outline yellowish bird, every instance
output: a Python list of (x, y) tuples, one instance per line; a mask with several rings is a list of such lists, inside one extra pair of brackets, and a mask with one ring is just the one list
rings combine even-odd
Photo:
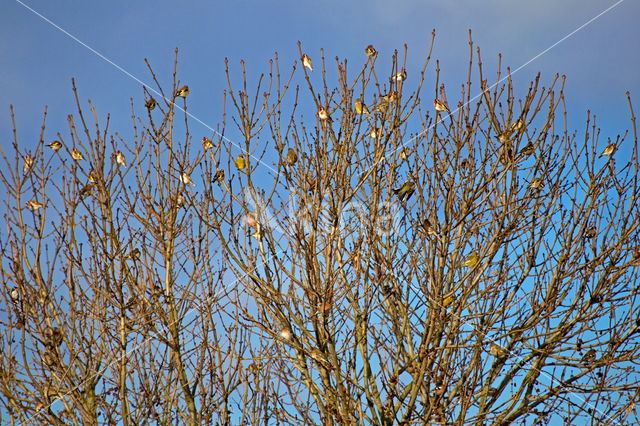
[(407, 74), (405, 70), (402, 70), (391, 77), (391, 81), (402, 82), (406, 80), (407, 76)]
[(126, 159), (124, 155), (121, 151), (117, 151), (115, 155), (115, 159), (117, 163), (118, 164), (124, 167), (125, 165), (126, 167)]
[(217, 169), (213, 177), (214, 181), (216, 181), (220, 182), (224, 180), (225, 174), (224, 170), (220, 169)]
[(409, 156), (409, 150), (407, 147), (403, 147), (400, 152), (399, 154), (399, 158), (402, 160), (407, 160)]
[(529, 142), (522, 148), (519, 154), (521, 155), (519, 156), (527, 157), (534, 153), (535, 151), (535, 145), (531, 142)]
[(465, 260), (463, 263), (464, 266), (471, 268), (475, 267), (478, 263), (479, 263), (480, 259), (479, 255), (475, 252), (472, 252)]
[(584, 234), (584, 238), (589, 239), (590, 239), (594, 238), (597, 234), (597, 228), (595, 227), (590, 227), (589, 229), (585, 230)]
[(373, 127), (370, 132), (369, 136), (374, 139), (380, 139), (382, 136), (382, 130), (381, 128)]
[(512, 122), (511, 129), (513, 131), (519, 131), (525, 128), (525, 122), (523, 118), (518, 118), (513, 124)]
[(91, 170), (89, 174), (88, 175), (88, 181), (91, 183), (95, 183), (97, 179), (97, 173), (95, 170)]
[(306, 54), (303, 54), (302, 57), (302, 62), (303, 66), (307, 68), (311, 71), (313, 71), (311, 58)]
[(318, 108), (318, 113), (317, 113), (320, 120), (328, 120), (329, 118), (329, 116), (325, 108), (321, 107)]
[(54, 151), (58, 151), (62, 146), (62, 144), (60, 141), (56, 140), (55, 140), (50, 143), (50, 144), (46, 145)]
[(606, 156), (610, 156), (616, 151), (617, 147), (615, 143), (610, 143), (612, 144), (607, 145), (600, 156), (601, 157)]
[(370, 44), (365, 48), (365, 52), (366, 56), (370, 57), (374, 57), (377, 56), (378, 53), (374, 46)]
[(242, 170), (246, 168), (247, 167), (247, 163), (244, 155), (240, 154), (241, 155), (238, 155), (234, 162), (236, 167), (238, 170)]
[(141, 253), (139, 247), (138, 249), (137, 247), (130, 251), (126, 257), (126, 259), (131, 259), (135, 261), (139, 260), (140, 258)]
[(355, 100), (355, 110), (357, 114), (363, 114), (367, 115), (369, 114), (369, 110), (360, 98), (359, 98)]
[(29, 155), (26, 155), (24, 159), (23, 168), (23, 173), (26, 174), (29, 172), (34, 162), (33, 158)]
[(25, 203), (27, 208), (28, 208), (33, 211), (37, 210), (45, 206), (43, 204), (39, 202), (34, 200), (30, 200)]
[(71, 150), (71, 155), (74, 160), (83, 160), (84, 158), (82, 154), (77, 148), (73, 148), (72, 152)]
[(14, 287), (10, 290), (9, 294), (10, 298), (13, 303), (18, 303), (20, 299), (20, 292), (18, 287)]
[(412, 196), (415, 191), (415, 182), (410, 180), (405, 182), (402, 186), (396, 189), (393, 189), (394, 194), (398, 195), (400, 201), (405, 202)]
[(284, 340), (289, 340), (292, 336), (291, 330), (287, 327), (283, 329), (282, 328), (280, 335)]
[(296, 163), (298, 159), (298, 155), (294, 148), (289, 148), (285, 157), (285, 160), (287, 164), (292, 165)]
[(214, 147), (212, 140), (210, 138), (204, 137), (202, 139), (202, 145), (204, 150), (206, 151)]
[(510, 137), (510, 132), (503, 132), (498, 135), (498, 141), (503, 144), (505, 144), (511, 141), (512, 140)]
[(151, 111), (156, 108), (157, 103), (155, 99), (151, 97), (145, 102), (145, 107), (150, 111)]
[(445, 297), (442, 302), (442, 306), (446, 308), (447, 307), (451, 305), (456, 299), (454, 294), (450, 294)]
[(177, 89), (175, 96), (177, 97), (181, 97), (185, 98), (189, 95), (190, 91), (190, 90), (188, 85), (185, 85)]
[(435, 107), (436, 111), (443, 112), (450, 112), (449, 108), (447, 107), (446, 103), (438, 99), (434, 99), (434, 109)]
[(543, 184), (543, 180), (540, 178), (534, 178), (531, 182), (529, 186), (530, 188), (535, 189), (539, 189)]
[(317, 348), (313, 348), (310, 353), (310, 356), (316, 361), (320, 363), (328, 363), (327, 359), (321, 350)]
[(596, 350), (592, 348), (586, 352), (582, 358), (582, 361), (587, 362), (592, 361), (596, 359)]
[(508, 353), (506, 349), (497, 344), (492, 342), (490, 345), (490, 351), (491, 355), (497, 358), (501, 358), (506, 357)]
[(183, 172), (182, 174), (181, 172), (180, 178), (181, 182), (186, 185), (191, 185), (195, 186), (195, 184), (191, 178), (189, 173), (185, 172)]

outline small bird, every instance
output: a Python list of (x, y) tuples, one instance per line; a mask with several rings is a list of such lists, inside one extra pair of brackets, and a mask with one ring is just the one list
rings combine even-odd
[(89, 174), (88, 175), (88, 181), (91, 183), (95, 183), (97, 179), (97, 173), (95, 170), (91, 170)]
[(327, 112), (324, 107), (319, 107), (318, 110), (317, 114), (320, 120), (328, 120), (329, 118), (329, 116)]
[(522, 148), (519, 154), (523, 157), (527, 157), (534, 153), (535, 149), (535, 145), (531, 142), (529, 142)]
[(307, 68), (311, 71), (313, 71), (311, 58), (306, 54), (303, 54), (302, 57), (302, 62), (303, 66)]
[(402, 160), (407, 160), (409, 156), (409, 149), (406, 147), (404, 147), (400, 150), (399, 157)]
[(18, 288), (19, 287), (14, 287), (10, 290), (9, 295), (9, 296), (12, 302), (14, 303), (18, 303), (20, 299), (20, 292)]
[(152, 97), (145, 101), (145, 107), (150, 111), (151, 111), (156, 108), (157, 102), (153, 97)]
[(243, 219), (244, 222), (250, 227), (256, 229), (258, 228), (259, 224), (255, 213), (251, 212), (249, 212)]
[(136, 261), (140, 259), (140, 249), (137, 247), (130, 251), (126, 257), (126, 259), (130, 259)]
[(450, 294), (445, 297), (442, 302), (442, 306), (446, 308), (447, 307), (451, 305), (456, 299), (454, 294)]
[(509, 131), (505, 131), (505, 132), (500, 133), (497, 138), (500, 143), (505, 144), (511, 141), (512, 140), (510, 137), (510, 133)]
[(50, 144), (46, 145), (54, 151), (58, 151), (62, 146), (62, 144), (60, 141), (56, 140), (55, 140), (50, 143)]
[(328, 363), (327, 359), (321, 350), (317, 348), (313, 348), (310, 353), (310, 356), (315, 360), (320, 363)]
[(434, 99), (434, 109), (435, 107), (436, 111), (443, 112), (450, 112), (450, 111), (446, 104), (442, 101), (438, 99)]
[(534, 178), (531, 182), (529, 186), (530, 188), (535, 189), (539, 189), (543, 184), (543, 180), (540, 178)]
[(584, 234), (584, 238), (589, 239), (590, 239), (594, 238), (597, 234), (597, 228), (595, 227), (590, 227), (589, 229), (585, 230)]
[(32, 166), (34, 161), (32, 157), (30, 155), (26, 155), (24, 159), (23, 168), (23, 173), (26, 174), (29, 172)]
[(77, 148), (73, 148), (73, 149), (71, 152), (71, 157), (75, 160), (80, 161), (78, 160), (83, 160), (84, 158), (82, 154)]
[(475, 267), (479, 262), (480, 258), (478, 254), (476, 252), (472, 252), (465, 260), (463, 263), (464, 266), (471, 268)]
[(259, 241), (261, 240), (264, 234), (262, 227), (263, 226), (259, 223), (258, 223), (255, 229), (257, 229), (255, 231), (251, 236)]
[(287, 327), (283, 329), (282, 328), (280, 335), (284, 340), (288, 340), (290, 339), (292, 335), (291, 330)]
[(377, 56), (378, 53), (374, 46), (370, 44), (365, 49), (365, 53), (367, 57), (373, 57)]
[(381, 128), (373, 127), (370, 132), (369, 136), (374, 139), (380, 139), (382, 136), (382, 130)]
[(175, 97), (180, 97), (185, 98), (189, 95), (190, 91), (189, 86), (187, 85), (185, 85), (176, 90)]
[(592, 348), (586, 352), (582, 358), (582, 361), (587, 362), (595, 360), (596, 356), (596, 350)]
[(502, 358), (506, 356), (507, 354), (507, 350), (495, 343), (491, 343), (490, 346), (490, 351), (491, 355), (497, 358)]
[(124, 167), (125, 165), (126, 167), (126, 159), (124, 155), (121, 151), (117, 151), (115, 155), (115, 157), (116, 163)]
[(214, 181), (216, 181), (220, 182), (224, 180), (225, 174), (224, 170), (220, 169), (217, 169), (213, 177)]
[(286, 164), (293, 165), (297, 162), (298, 158), (298, 155), (294, 148), (289, 148), (285, 157)]
[(525, 122), (523, 118), (518, 118), (513, 124), (512, 122), (511, 129), (513, 131), (519, 131), (525, 127)]
[(359, 98), (355, 100), (355, 110), (357, 114), (363, 114), (367, 115), (369, 114), (369, 110), (360, 98)]
[(403, 70), (397, 73), (393, 76), (391, 77), (391, 81), (402, 82), (406, 80), (407, 76), (407, 74), (405, 70), (403, 68)]
[(25, 203), (27, 208), (28, 208), (33, 211), (37, 210), (45, 206), (43, 204), (39, 202), (34, 200), (30, 200)]
[(189, 184), (195, 186), (195, 184), (188, 173), (187, 172), (183, 172), (180, 176), (180, 179), (183, 184), (187, 185)]
[(213, 143), (211, 139), (206, 137), (203, 137), (202, 140), (202, 145), (204, 150), (206, 151), (212, 148), (213, 148)]
[(415, 191), (415, 182), (410, 180), (405, 182), (402, 186), (396, 189), (393, 189), (394, 194), (398, 195), (401, 202), (406, 202), (412, 196)]
[(616, 151), (617, 147), (615, 143), (610, 143), (612, 144), (608, 144), (599, 157), (599, 158), (605, 156), (610, 156)]
[(247, 165), (246, 162), (245, 156), (241, 154), (242, 155), (238, 155), (234, 162), (236, 167), (238, 170), (242, 170), (246, 168)]

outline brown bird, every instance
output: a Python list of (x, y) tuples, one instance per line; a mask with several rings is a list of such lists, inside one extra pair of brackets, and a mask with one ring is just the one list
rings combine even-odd
[(298, 158), (298, 155), (294, 148), (289, 148), (285, 157), (286, 164), (293, 165), (297, 162)]
[(365, 54), (369, 57), (373, 57), (377, 56), (377, 51), (374, 47), (374, 46), (370, 44), (365, 49)]
[(178, 97), (186, 98), (189, 95), (190, 91), (189, 86), (187, 85), (185, 85), (177, 89), (175, 96)]
[(33, 211), (37, 210), (45, 206), (43, 204), (39, 202), (34, 200), (30, 200), (25, 203), (27, 208), (28, 208)]
[(434, 109), (435, 107), (436, 111), (443, 112), (450, 112), (449, 108), (447, 107), (446, 103), (438, 99), (434, 99)]
[(402, 70), (391, 77), (391, 81), (402, 82), (406, 80), (407, 76), (407, 74), (405, 70)]
[(72, 152), (71, 150), (71, 157), (75, 160), (80, 161), (78, 160), (83, 160), (83, 156), (81, 152), (76, 148), (73, 148)]
[(126, 166), (126, 159), (124, 155), (121, 151), (117, 151), (115, 154), (115, 157), (116, 163), (122, 166)]
[(303, 66), (307, 68), (311, 71), (313, 71), (311, 58), (306, 54), (303, 54), (302, 57), (302, 62)]
[(615, 143), (612, 143), (608, 145), (607, 146), (603, 151), (599, 157), (599, 158), (605, 156), (610, 156), (616, 151), (617, 147)]
[(23, 168), (23, 173), (26, 174), (29, 172), (32, 166), (34, 161), (32, 157), (30, 155), (26, 155), (24, 159)]
[(212, 141), (210, 138), (204, 137), (202, 139), (202, 144), (203, 148), (205, 151), (210, 149), (214, 146)]
[(317, 113), (320, 120), (328, 120), (329, 118), (329, 116), (327, 112), (324, 107), (319, 107), (318, 109), (318, 113)]
[(151, 111), (155, 108), (157, 104), (156, 100), (152, 97), (145, 101), (145, 107), (150, 111)]

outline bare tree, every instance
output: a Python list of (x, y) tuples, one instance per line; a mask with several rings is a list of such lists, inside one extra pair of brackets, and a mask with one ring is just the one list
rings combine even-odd
[(174, 70), (172, 87), (165, 92), (149, 65), (157, 89), (145, 88), (144, 110), (132, 101), (132, 135), (127, 138), (109, 130), (109, 116), (101, 125), (93, 106), (83, 107), (76, 94), (77, 114), (69, 116), (69, 133), (46, 138), (44, 120), (39, 144), (32, 152), (22, 148), (14, 128), (12, 148), (2, 150), (6, 230), (2, 235), (3, 328), (0, 379), (2, 414), (10, 422), (85, 423), (206, 423), (449, 424), (584, 422), (614, 424), (637, 421), (640, 308), (637, 283), (640, 263), (638, 189), (639, 165), (635, 118), (629, 97), (633, 134), (602, 138), (594, 116), (588, 113), (584, 134), (567, 129), (562, 77), (556, 76), (544, 87), (539, 75), (520, 97), (501, 61), (492, 84), (471, 39), (468, 75), (457, 100), (439, 81), (440, 67), (436, 60), (434, 82), (424, 78), (431, 61), (433, 38), (422, 69), (407, 70), (407, 47), (385, 65), (372, 45), (355, 65), (299, 51), (301, 61), (283, 76), (277, 56), (252, 88), (242, 63), (239, 73), (228, 67), (223, 120), (215, 129), (192, 131), (193, 118), (187, 111), (189, 91)]

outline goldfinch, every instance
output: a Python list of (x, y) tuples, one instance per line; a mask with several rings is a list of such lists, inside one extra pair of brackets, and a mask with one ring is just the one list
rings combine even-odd
[(596, 350), (592, 348), (586, 352), (582, 358), (582, 361), (586, 362), (595, 360), (596, 356)]
[(302, 62), (303, 66), (307, 68), (311, 71), (313, 71), (311, 58), (306, 54), (303, 54), (302, 57)]
[(405, 202), (412, 196), (415, 191), (415, 183), (412, 181), (407, 181), (400, 187), (396, 189), (393, 189), (394, 194), (398, 195), (400, 201)]
[(73, 149), (71, 152), (71, 156), (75, 161), (83, 160), (84, 158), (82, 154), (77, 148), (73, 148)]
[(531, 182), (529, 186), (529, 187), (533, 189), (537, 189), (541, 188), (543, 184), (543, 180), (540, 178), (534, 178)]
[(373, 57), (377, 56), (377, 51), (374, 47), (374, 46), (370, 44), (365, 49), (365, 53), (367, 57)]
[(525, 128), (525, 122), (523, 118), (518, 118), (511, 126), (511, 130), (514, 131), (519, 131)]
[(534, 153), (535, 149), (535, 145), (531, 142), (529, 142), (522, 148), (519, 154), (523, 157), (527, 157)]
[(150, 111), (151, 111), (156, 108), (157, 103), (155, 99), (153, 98), (149, 98), (149, 99), (145, 101), (145, 107)]
[(497, 358), (501, 358), (505, 357), (508, 353), (506, 349), (495, 343), (491, 343), (490, 346), (490, 351), (491, 355)]
[(241, 154), (242, 155), (238, 155), (234, 162), (236, 167), (238, 170), (242, 170), (246, 168), (246, 166), (247, 166), (245, 157)]
[(318, 112), (317, 114), (319, 119), (325, 121), (323, 120), (328, 120), (329, 116), (325, 108), (321, 107), (318, 108)]
[(405, 70), (402, 70), (391, 77), (391, 81), (402, 82), (406, 80), (407, 76), (407, 74)]
[(117, 151), (115, 154), (115, 157), (116, 163), (123, 167), (126, 166), (126, 159), (124, 155), (121, 151)]
[(20, 292), (18, 288), (19, 287), (14, 287), (10, 290), (9, 295), (9, 296), (12, 302), (14, 303), (18, 303), (20, 299)]
[(402, 160), (407, 160), (409, 156), (409, 149), (406, 147), (404, 147), (400, 150), (399, 157)]
[(62, 144), (60, 141), (55, 140), (50, 143), (50, 144), (46, 145), (54, 151), (58, 151), (62, 146)]
[(214, 181), (216, 181), (220, 182), (224, 180), (225, 174), (224, 170), (220, 169), (217, 169), (213, 177)]
[(183, 184), (187, 185), (191, 185), (195, 186), (195, 184), (188, 173), (187, 172), (183, 172), (180, 176), (180, 180)]
[(280, 335), (283, 340), (289, 340), (292, 336), (291, 330), (288, 327), (281, 330)]
[(369, 112), (368, 108), (364, 105), (363, 101), (359, 98), (355, 100), (355, 110), (357, 114), (363, 114), (367, 115), (370, 113)]
[(202, 146), (205, 151), (209, 150), (209, 149), (213, 148), (213, 143), (211, 139), (206, 137), (203, 137), (202, 140)]
[(441, 112), (450, 112), (449, 108), (447, 107), (446, 103), (438, 99), (434, 99), (434, 102), (433, 102), (435, 110)]
[(480, 258), (478, 254), (476, 252), (472, 252), (465, 260), (463, 263), (464, 266), (471, 268), (475, 267), (479, 262)]
[(24, 159), (23, 168), (23, 173), (26, 174), (29, 172), (32, 166), (34, 161), (32, 157), (30, 155), (26, 155)]
[(292, 148), (289, 148), (285, 157), (285, 160), (287, 164), (292, 165), (296, 163), (298, 159), (298, 155), (296, 151)]
[(600, 157), (606, 156), (610, 156), (616, 151), (617, 147), (615, 143), (608, 144), (601, 154)]
[(442, 302), (442, 306), (446, 308), (447, 307), (451, 305), (456, 299), (454, 294), (450, 294), (445, 297)]
[(33, 211), (37, 210), (45, 206), (43, 204), (39, 202), (34, 200), (30, 200), (25, 203), (27, 208), (28, 208)]
[(189, 86), (187, 85), (185, 85), (176, 90), (175, 97), (180, 97), (185, 98), (189, 95), (190, 91)]
[(510, 132), (503, 132), (498, 135), (498, 141), (503, 144), (505, 144), (511, 141), (510, 134)]
[(380, 139), (382, 136), (382, 129), (380, 128), (375, 127), (371, 129), (369, 136), (374, 139)]

